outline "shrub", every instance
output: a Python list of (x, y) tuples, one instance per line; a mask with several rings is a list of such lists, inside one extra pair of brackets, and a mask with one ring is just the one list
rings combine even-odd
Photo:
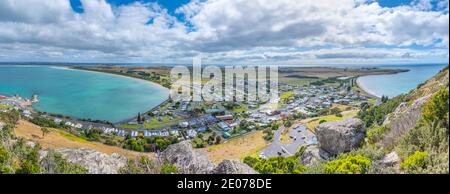
[(382, 139), (383, 136), (387, 130), (388, 129), (384, 126), (375, 125), (366, 130), (366, 134), (368, 141), (368, 142), (372, 144), (377, 142)]
[(369, 170), (371, 165), (371, 160), (368, 158), (364, 157), (360, 155), (351, 155), (345, 157), (328, 162), (325, 166), (325, 173), (330, 174), (363, 174), (368, 173)]
[(286, 157), (276, 156), (278, 157), (272, 157), (268, 159), (259, 159), (252, 157), (248, 157), (243, 161), (250, 166), (256, 171), (262, 174), (301, 174), (306, 171), (306, 167), (298, 163), (298, 157), (294, 156), (284, 158)]
[(401, 169), (405, 170), (409, 173), (415, 173), (419, 172), (423, 169), (426, 168), (427, 163), (428, 153), (426, 152), (416, 151), (415, 153), (405, 159), (400, 165)]
[(166, 161), (162, 166), (161, 169), (161, 174), (178, 174), (178, 171), (175, 165), (167, 163)]
[(442, 89), (435, 94), (434, 94), (432, 98), (425, 104), (422, 110), (422, 118), (424, 122), (428, 122), (430, 123), (435, 122), (439, 122), (443, 126), (447, 126), (448, 129), (449, 111), (449, 90), (447, 89)]

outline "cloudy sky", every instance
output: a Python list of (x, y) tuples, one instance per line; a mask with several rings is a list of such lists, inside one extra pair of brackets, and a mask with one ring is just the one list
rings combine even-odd
[(449, 58), (449, 0), (255, 0), (143, 0), (139, 1), (127, 0), (0, 0), (0, 61), (69, 62), (174, 63), (190, 63), (193, 56), (203, 56), (208, 63), (270, 64), (289, 65), (300, 64), (377, 64), (446, 63)]

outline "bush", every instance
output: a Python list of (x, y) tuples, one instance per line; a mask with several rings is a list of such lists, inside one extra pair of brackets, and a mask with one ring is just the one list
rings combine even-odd
[(449, 90), (447, 89), (442, 89), (435, 94), (434, 94), (432, 98), (425, 104), (422, 110), (422, 118), (424, 122), (430, 122), (428, 123), (438, 122), (444, 126), (448, 128), (449, 120)]
[(416, 151), (414, 154), (406, 158), (400, 165), (401, 169), (405, 170), (409, 173), (415, 173), (419, 172), (425, 168), (426, 168), (427, 163), (428, 153), (426, 152)]
[(162, 166), (161, 169), (161, 174), (178, 174), (178, 171), (175, 165), (167, 163), (166, 161)]
[(278, 157), (272, 157), (268, 159), (260, 159), (252, 157), (247, 157), (244, 161), (247, 165), (251, 166), (254, 170), (262, 174), (301, 174), (306, 171), (306, 167), (298, 163), (298, 157), (294, 156), (284, 158), (286, 157), (276, 156)]
[(330, 174), (364, 174), (368, 173), (369, 170), (371, 165), (371, 160), (368, 158), (364, 157), (360, 155), (353, 155), (355, 156), (350, 155), (345, 157), (328, 162), (325, 166), (325, 173)]
[(375, 143), (382, 139), (383, 136), (387, 130), (388, 129), (384, 126), (381, 126), (375, 125), (366, 130), (366, 134), (368, 141), (371, 144)]

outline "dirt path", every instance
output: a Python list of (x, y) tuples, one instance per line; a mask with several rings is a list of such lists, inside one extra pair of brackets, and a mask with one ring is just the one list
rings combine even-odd
[(145, 155), (151, 158), (155, 158), (155, 155), (151, 153), (142, 153), (126, 150), (119, 147), (105, 145), (101, 143), (87, 141), (81, 138), (75, 136), (69, 133), (59, 129), (50, 129), (50, 133), (46, 134), (44, 138), (42, 138), (42, 133), (39, 126), (33, 124), (27, 121), (21, 120), (17, 126), (15, 130), (15, 134), (20, 137), (39, 143), (44, 149), (52, 149), (69, 148), (74, 149), (79, 148), (83, 148), (95, 150), (102, 153), (111, 154), (116, 153), (132, 159), (134, 159), (139, 156)]

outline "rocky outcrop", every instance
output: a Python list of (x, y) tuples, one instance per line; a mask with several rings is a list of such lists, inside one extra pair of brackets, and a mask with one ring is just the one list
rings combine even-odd
[[(77, 164), (87, 169), (89, 174), (117, 174), (119, 170), (127, 164), (127, 158), (123, 156), (116, 154), (109, 155), (99, 152), (93, 150), (85, 149), (59, 149), (54, 151), (61, 153), (64, 158), (68, 161), (74, 164)], [(48, 151), (43, 151), (40, 153), (40, 157), (43, 158), (48, 154)]]
[(382, 123), (390, 129), (385, 135), (381, 142), (385, 147), (389, 147), (395, 144), (399, 138), (406, 134), (410, 130), (415, 127), (417, 122), (421, 117), (422, 108), (424, 104), (428, 101), (431, 95), (427, 95), (427, 96), (420, 98), (416, 100), (410, 105), (403, 103), (399, 105), (393, 113)]
[(190, 141), (184, 141), (177, 144), (170, 145), (168, 148), (159, 155), (160, 160), (164, 162), (168, 162), (175, 165), (180, 173), (185, 174), (209, 174), (214, 170), (215, 166), (208, 158), (205, 154), (199, 151), (193, 149), (192, 145)]
[(332, 155), (338, 155), (339, 153), (346, 152), (359, 147), (364, 139), (365, 135), (365, 130), (364, 123), (360, 119), (354, 118), (343, 120), (323, 123), (316, 127), (316, 132), (320, 147)]
[(385, 156), (380, 162), (380, 164), (384, 167), (393, 167), (398, 165), (400, 160), (399, 156), (398, 155), (395, 151), (394, 151), (390, 153)]
[(315, 163), (328, 160), (331, 157), (330, 154), (325, 151), (319, 147), (317, 146), (308, 146), (305, 150), (301, 156), (299, 160), (300, 163), (308, 166)]
[(240, 161), (232, 160), (225, 160), (217, 166), (213, 171), (212, 173), (215, 174), (258, 174), (258, 173), (246, 164)]

